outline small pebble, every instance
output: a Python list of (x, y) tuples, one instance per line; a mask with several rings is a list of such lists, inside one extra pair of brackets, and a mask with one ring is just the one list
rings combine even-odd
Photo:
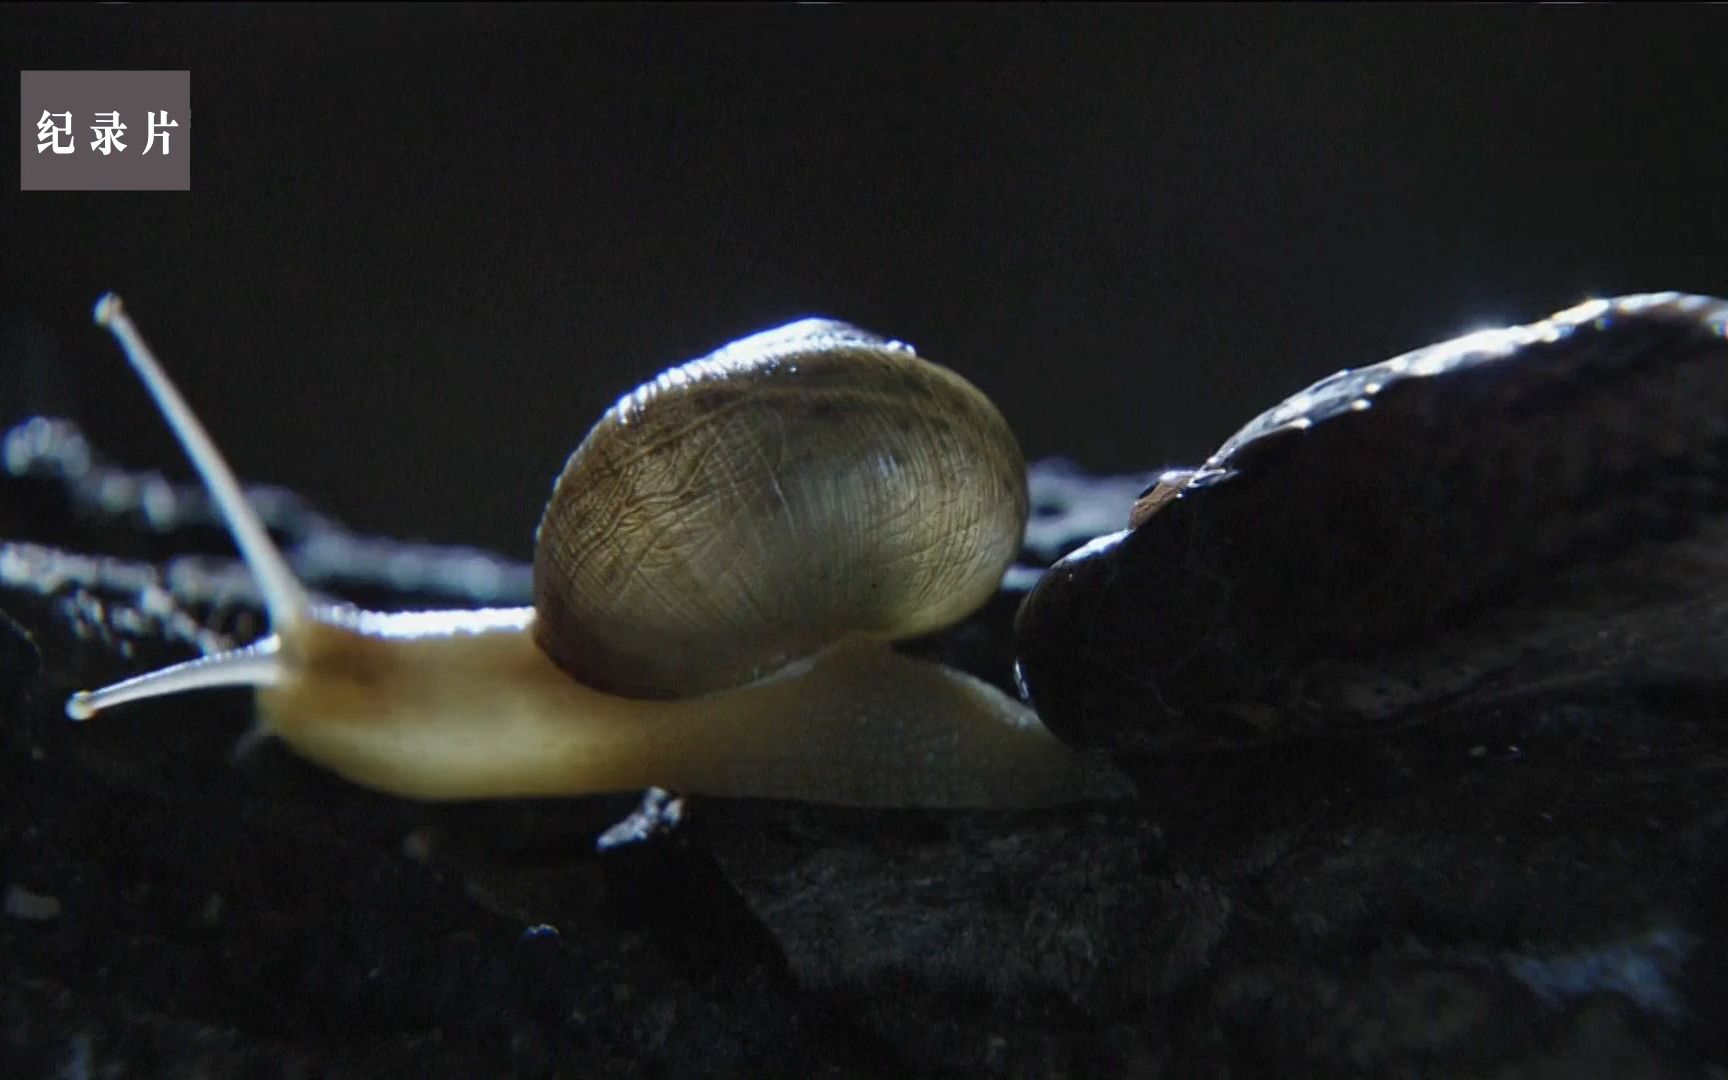
[(56, 897), (37, 894), (15, 884), (7, 887), (4, 903), (4, 914), (11, 918), (32, 921), (51, 921), (61, 914), (61, 903)]

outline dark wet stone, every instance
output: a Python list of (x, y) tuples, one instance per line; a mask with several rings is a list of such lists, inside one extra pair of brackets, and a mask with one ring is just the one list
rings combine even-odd
[[(60, 714), (65, 690), (193, 654), (199, 632), (242, 640), (261, 626), (253, 597), (190, 490), (182, 517), (83, 501), (68, 478), (0, 473), (0, 563), (31, 571), (0, 579), (0, 655), (0, 894), (19, 889), (19, 913), (0, 916), (0, 1075), (1033, 1076), (1684, 1076), (1728, 1062), (1728, 824), (1720, 712), (1710, 689), (1578, 694), (1557, 683), (1448, 713), (1399, 735), (1144, 764), (1141, 801), (1026, 812), (885, 812), (699, 798), (639, 805), (636, 796), (427, 806), (340, 783), (267, 741), (237, 752), (250, 710), (244, 693), (214, 693), (135, 707), (75, 726)], [(481, 598), (468, 556), (352, 538), (290, 496), (270, 524), (318, 589), (384, 606), (511, 602), (507, 591)], [(1012, 595), (926, 649), (1003, 677)], [(595, 841), (636, 812), (639, 840), (599, 852)], [(319, 537), (354, 563), (306, 558)]]
[(1326, 379), (1252, 421), (1198, 469), (1169, 475), (1134, 506), (1133, 528), (1069, 556), (1045, 575), (1019, 615), (1019, 662), (1032, 699), (1052, 730), (1071, 741), (1132, 754), (1386, 726), (1483, 689), (1495, 695), (1611, 665), (1622, 682), (1716, 673), (1703, 651), (1638, 646), (1611, 657), (1599, 639), (1624, 637), (1628, 619), (1642, 620), (1646, 636), (1699, 617), (1711, 628), (1728, 588), (1728, 302), (1676, 293), (1593, 302), (1527, 328), (1480, 333)]

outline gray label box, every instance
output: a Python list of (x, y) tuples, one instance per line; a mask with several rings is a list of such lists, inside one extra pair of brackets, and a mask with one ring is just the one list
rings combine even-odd
[(189, 71), (20, 71), (20, 191), (191, 190), (192, 126)]

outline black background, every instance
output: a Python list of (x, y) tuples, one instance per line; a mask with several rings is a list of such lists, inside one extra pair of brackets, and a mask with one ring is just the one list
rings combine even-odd
[(288, 484), (360, 529), (489, 546), (524, 558), (550, 481), (590, 421), (618, 394), (659, 368), (801, 313), (829, 313), (907, 340), (970, 377), (1001, 405), (1031, 458), (1061, 452), (1102, 470), (1200, 459), (1243, 420), (1316, 377), (1488, 324), (1530, 319), (1588, 296), (1669, 288), (1728, 294), (1728, 9), (1617, 7), (365, 7), (21, 6), (0, 7), (0, 55), (15, 69), (191, 69), (195, 141), (191, 193), (26, 193), (6, 182), (0, 267), (0, 421), (37, 409), (72, 415), (118, 461), (188, 471), (143, 394), (87, 315), (102, 289), (119, 290), (243, 477)]

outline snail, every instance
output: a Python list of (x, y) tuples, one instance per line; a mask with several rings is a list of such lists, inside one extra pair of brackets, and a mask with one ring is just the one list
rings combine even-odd
[(1529, 687), (1544, 671), (1600, 679), (1602, 670), (1660, 657), (1651, 634), (1628, 630), (1627, 612), (1657, 602), (1704, 602), (1728, 544), (1719, 527), (1728, 509), (1728, 301), (1670, 292), (1590, 301), (1530, 325), (1483, 331), (1322, 380), (1251, 421), (1199, 468), (1166, 472), (1132, 507), (1127, 530), (1098, 538), (1057, 563), (1028, 595), (1015, 620), (1021, 687), (1052, 731), (1077, 745), (1106, 747), (1128, 758), (1378, 730), (1403, 723), (1491, 678)]
[(1019, 548), (1028, 502), (1020, 451), (1000, 414), (976, 387), (904, 346), (830, 320), (809, 319), (755, 335), (666, 372), (618, 400), (570, 456), (536, 532), (533, 608), (382, 613), (314, 604), (246, 501), (237, 480), (112, 293), (94, 309), (156, 400), (216, 502), (263, 597), (272, 631), (255, 643), (70, 696), (65, 709), (77, 721), (119, 704), (213, 686), (255, 687), (260, 730), (351, 781), (396, 795), (426, 799), (577, 795), (662, 787), (685, 793), (882, 806), (1033, 806), (1119, 794), (1115, 773), (1055, 739), (1027, 707), (973, 676), (893, 651), (890, 642), (952, 625), (992, 595)]

